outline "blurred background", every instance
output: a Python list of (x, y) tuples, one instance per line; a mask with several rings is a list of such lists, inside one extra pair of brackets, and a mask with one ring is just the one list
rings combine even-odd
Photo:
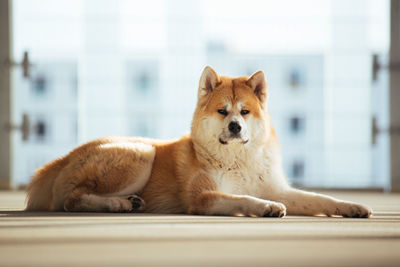
[(231, 76), (249, 75), (260, 69), (265, 71), (269, 86), (269, 103), (273, 121), (282, 145), (284, 167), (289, 180), (298, 186), (332, 188), (390, 188), (390, 168), (389, 137), (387, 132), (375, 130), (388, 128), (389, 122), (389, 96), (387, 69), (374, 74), (374, 63), (385, 64), (388, 60), (390, 41), (390, 4), (388, 0), (291, 0), (277, 1), (255, 0), (239, 1), (217, 0), (198, 1), (186, 0), (151, 0), (141, 1), (119, 0), (13, 0), (12, 5), (12, 57), (15, 62), (28, 62), (29, 68), (13, 67), (11, 94), (13, 124), (22, 126), (23, 131), (13, 130), (11, 141), (11, 186), (17, 188), (26, 185), (35, 169), (86, 141), (107, 135), (147, 136), (157, 138), (177, 138), (189, 131), (196, 100), (198, 82), (202, 69), (207, 65), (212, 66), (218, 73)]

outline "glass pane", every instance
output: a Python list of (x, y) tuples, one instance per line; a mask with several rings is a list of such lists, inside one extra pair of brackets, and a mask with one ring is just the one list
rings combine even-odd
[(381, 75), (378, 82), (372, 82), (372, 55), (377, 54), (384, 58), (388, 55), (389, 35), (389, 4), (387, 0), (347, 1), (310, 0), (306, 1), (238, 1), (216, 0), (198, 1), (178, 0), (120, 1), (36, 0), (14, 0), (14, 58), (20, 60), (25, 49), (29, 51), (33, 65), (30, 78), (26, 80), (18, 70), (14, 75), (15, 122), (26, 112), (31, 118), (31, 136), (25, 143), (18, 135), (14, 139), (14, 183), (26, 184), (34, 169), (51, 159), (66, 153), (76, 145), (104, 135), (125, 135), (161, 138), (176, 138), (190, 130), (190, 123), (196, 100), (198, 79), (205, 65), (211, 65), (221, 74), (236, 76), (249, 75), (260, 69), (265, 71), (269, 86), (269, 106), (281, 145), (286, 174), (293, 183), (304, 186), (333, 187), (386, 187), (388, 181), (386, 161), (377, 159), (387, 158), (388, 150), (384, 140), (372, 147), (371, 115), (376, 113), (383, 124), (388, 115), (384, 112), (387, 81), (385, 74)]

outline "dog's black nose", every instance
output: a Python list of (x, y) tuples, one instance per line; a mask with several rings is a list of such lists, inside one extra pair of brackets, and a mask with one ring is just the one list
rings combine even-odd
[(238, 134), (241, 130), (241, 126), (236, 122), (230, 122), (228, 127), (229, 131), (233, 133), (234, 134)]

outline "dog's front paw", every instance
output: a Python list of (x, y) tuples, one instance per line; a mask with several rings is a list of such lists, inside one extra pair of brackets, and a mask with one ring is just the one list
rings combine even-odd
[(367, 218), (371, 217), (372, 213), (372, 209), (366, 206), (360, 204), (347, 202), (343, 202), (339, 206), (336, 211), (337, 215), (342, 215), (343, 217), (360, 218)]
[(286, 214), (286, 208), (284, 204), (276, 202), (271, 202), (267, 204), (266, 204), (264, 208), (263, 217), (284, 217)]
[(123, 212), (129, 212), (132, 210), (132, 206), (131, 202), (127, 199), (122, 198), (118, 197), (109, 197), (111, 198), (107, 198), (106, 203), (107, 207), (105, 210), (105, 211), (110, 212), (122, 213)]
[(143, 211), (145, 208), (145, 201), (141, 198), (136, 195), (131, 195), (127, 198), (131, 203), (132, 207), (130, 211), (133, 212)]
[(143, 211), (145, 207), (145, 203), (144, 200), (136, 195), (127, 195), (129, 196), (119, 197), (111, 197), (107, 199), (107, 211), (112, 212), (116, 212), (120, 213), (127, 212), (138, 212)]

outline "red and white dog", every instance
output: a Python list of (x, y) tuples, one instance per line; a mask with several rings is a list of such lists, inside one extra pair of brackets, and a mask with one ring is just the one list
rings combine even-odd
[(241, 77), (235, 78), (220, 76), (210, 67), (206, 67), (201, 76), (198, 91), (198, 102), (193, 118), (190, 134), (174, 141), (163, 141), (144, 138), (114, 137), (97, 139), (78, 147), (67, 155), (49, 163), (37, 171), (27, 189), (28, 199), (26, 210), (61, 211), (126, 212), (175, 213), (218, 215), (237, 215), (282, 217), (286, 214), (301, 215), (318, 215), (354, 217), (369, 217), (372, 213), (370, 208), (356, 203), (340, 200), (324, 195), (293, 189), (286, 180), (282, 168), (279, 142), (272, 126), (267, 104), (267, 84), (263, 72), (259, 71), (250, 77)]

